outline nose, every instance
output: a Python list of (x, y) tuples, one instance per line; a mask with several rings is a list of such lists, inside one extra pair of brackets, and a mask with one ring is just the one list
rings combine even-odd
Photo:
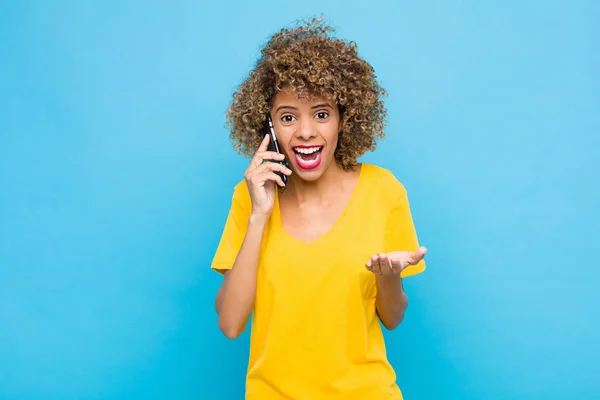
[(313, 123), (312, 118), (300, 118), (298, 130), (296, 136), (301, 139), (308, 141), (316, 136), (316, 132), (315, 127)]

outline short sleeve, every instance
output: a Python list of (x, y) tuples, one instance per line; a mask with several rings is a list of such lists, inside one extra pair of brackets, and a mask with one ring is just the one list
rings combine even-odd
[[(406, 189), (402, 188), (401, 193), (393, 203), (388, 215), (386, 226), (385, 238), (386, 252), (397, 251), (414, 251), (418, 249), (419, 245), (418, 240), (411, 213)], [(414, 275), (423, 272), (426, 268), (424, 259), (416, 265), (407, 267), (401, 274), (402, 277)]]
[(212, 261), (211, 268), (217, 272), (222, 273), (232, 268), (246, 234), (248, 220), (251, 209), (251, 202), (246, 184), (242, 182), (235, 187), (228, 216), (216, 251)]

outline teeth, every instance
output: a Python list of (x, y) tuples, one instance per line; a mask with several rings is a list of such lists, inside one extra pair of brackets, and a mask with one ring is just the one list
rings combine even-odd
[(295, 148), (294, 151), (298, 153), (307, 154), (311, 154), (321, 149), (320, 145), (316, 147), (306, 148)]
[(301, 160), (302, 165), (307, 166), (309, 166), (316, 163), (319, 160), (320, 156), (316, 156), (318, 157), (313, 160)]

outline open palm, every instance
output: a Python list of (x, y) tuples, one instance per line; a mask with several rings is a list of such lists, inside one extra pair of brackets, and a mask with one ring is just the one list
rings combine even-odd
[(400, 273), (409, 266), (418, 264), (424, 257), (427, 251), (426, 247), (421, 246), (415, 252), (399, 251), (395, 251), (386, 253), (374, 254), (366, 263), (366, 268), (376, 274), (387, 275)]

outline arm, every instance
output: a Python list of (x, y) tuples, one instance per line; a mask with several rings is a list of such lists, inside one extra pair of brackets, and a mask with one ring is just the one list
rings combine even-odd
[(231, 270), (225, 272), (224, 280), (218, 292), (215, 303), (218, 316), (218, 324), (220, 329), (229, 339), (237, 338), (244, 330), (255, 302), (257, 274), (261, 243), (267, 220), (267, 216), (259, 215), (250, 215), (248, 222), (248, 229), (239, 252)]
[(420, 247), (414, 252), (399, 251), (374, 255), (367, 261), (366, 268), (375, 274), (377, 288), (376, 305), (376, 311), (381, 321), (387, 329), (393, 330), (401, 323), (404, 318), (405, 311), (408, 305), (408, 298), (403, 289), (401, 273), (406, 268), (412, 265), (417, 265), (424, 257), (427, 250), (425, 247)]
[[(394, 329), (403, 321), (408, 304), (408, 298), (404, 290), (402, 278), (422, 272), (425, 268), (424, 256), (427, 249), (419, 245), (413, 222), (406, 190), (395, 178), (390, 185), (398, 193), (387, 214), (384, 238), (385, 238), (384, 249), (385, 253), (375, 254), (366, 262), (366, 267), (375, 274), (377, 293), (375, 306), (377, 314), (383, 325), (390, 330)], [(411, 249), (417, 249), (414, 251), (401, 251)]]
[(376, 275), (376, 282), (377, 287), (376, 306), (377, 313), (384, 326), (389, 330), (393, 330), (401, 323), (404, 318), (405, 311), (408, 305), (408, 298), (403, 289), (401, 274), (393, 274), (391, 275)]
[[(270, 135), (265, 136), (245, 173), (245, 179), (247, 184), (252, 210), (249, 214), (241, 212), (242, 216), (237, 220), (234, 216), (241, 207), (232, 206), (232, 213), (225, 230), (230, 233), (224, 233), (221, 243), (225, 244), (223, 248), (236, 252), (235, 259), (230, 269), (224, 273), (224, 280), (216, 296), (215, 305), (218, 316), (218, 325), (220, 329), (228, 338), (233, 339), (239, 336), (245, 328), (255, 303), (258, 268), (263, 234), (274, 204), (276, 192), (276, 183), (283, 186), (283, 180), (274, 172), (278, 171), (287, 175), (292, 174), (290, 170), (282, 164), (275, 162), (263, 162), (267, 160), (283, 160), (283, 154), (267, 151)], [(241, 242), (239, 249), (233, 250), (230, 245), (232, 241)]]

